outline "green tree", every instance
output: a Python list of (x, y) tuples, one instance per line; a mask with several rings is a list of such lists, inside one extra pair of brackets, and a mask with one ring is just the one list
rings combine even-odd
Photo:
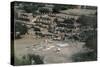
[(17, 22), (15, 24), (15, 33), (14, 31), (15, 35), (17, 31), (18, 33), (19, 31), (20, 35), (25, 35), (23, 34), (27, 33), (28, 30), (26, 25), (21, 24), (23, 23)]

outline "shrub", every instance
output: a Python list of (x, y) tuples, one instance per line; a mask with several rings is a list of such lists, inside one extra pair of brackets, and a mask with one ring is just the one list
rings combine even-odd
[(88, 52), (86, 53), (79, 53), (72, 56), (73, 63), (74, 62), (78, 62), (89, 61), (93, 61), (97, 60), (97, 54), (94, 52)]
[[(22, 58), (15, 57), (15, 64), (13, 65), (25, 65), (38, 64), (43, 64), (44, 62), (43, 63), (43, 58), (41, 56), (33, 54), (30, 54), (22, 56)], [(34, 62), (35, 63), (32, 63), (32, 59)]]
[(87, 25), (90, 26), (90, 25), (98, 27), (96, 26), (97, 24), (97, 17), (95, 16), (88, 16), (82, 15), (82, 17), (81, 15), (77, 21), (78, 22), (83, 26)]
[(25, 35), (23, 34), (27, 33), (28, 29), (27, 29), (26, 25), (22, 25), (22, 23), (18, 22), (16, 22), (15, 25), (15, 29), (14, 33), (15, 35), (17, 31), (18, 32), (21, 33), (17, 36), (14, 37), (17, 38), (21, 38), (20, 35)]

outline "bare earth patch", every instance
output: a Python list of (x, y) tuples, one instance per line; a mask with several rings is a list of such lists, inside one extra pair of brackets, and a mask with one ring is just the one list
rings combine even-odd
[[(42, 39), (40, 38), (34, 38), (30, 36), (29, 35), (29, 39), (28, 37), (16, 40), (15, 41), (15, 46), (14, 44), (15, 51), (15, 55), (18, 57), (22, 57), (23, 55), (32, 54), (36, 54), (42, 56), (44, 59), (44, 63), (59, 63), (72, 62), (72, 58), (71, 58), (73, 54), (79, 53), (80, 52), (84, 52), (85, 49), (83, 47), (84, 43), (75, 41), (70, 41), (70, 40), (63, 42), (65, 41), (53, 41), (48, 39), (47, 41), (49, 42), (44, 41), (47, 39), (43, 38)], [(68, 44), (66, 46), (62, 46), (64, 44)], [(62, 45), (58, 45), (61, 44), (62, 44)]]

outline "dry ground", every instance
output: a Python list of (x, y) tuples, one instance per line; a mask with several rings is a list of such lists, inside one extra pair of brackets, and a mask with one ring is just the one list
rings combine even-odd
[[(33, 38), (31, 35), (25, 35), (25, 37), (21, 39), (15, 40), (14, 49), (15, 47), (15, 55), (18, 57), (22, 57), (23, 55), (32, 54), (36, 54), (41, 56), (44, 57), (44, 62), (47, 63), (59, 63), (72, 62), (71, 56), (76, 53), (80, 52), (84, 52), (85, 49), (83, 47), (84, 43), (75, 41), (71, 42), (73, 41), (68, 41), (70, 40), (63, 42), (65, 41), (53, 41), (49, 39), (47, 41), (49, 42), (44, 41), (47, 39), (43, 38), (38, 38), (34, 36)], [(56, 44), (62, 44), (63, 43), (68, 45), (61, 47)]]

